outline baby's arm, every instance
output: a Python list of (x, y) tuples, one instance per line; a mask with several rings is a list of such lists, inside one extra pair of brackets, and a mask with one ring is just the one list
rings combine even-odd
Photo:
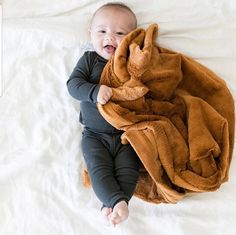
[(97, 102), (101, 104), (106, 104), (110, 99), (112, 95), (112, 89), (109, 87), (105, 85), (101, 85), (98, 92), (97, 98)]

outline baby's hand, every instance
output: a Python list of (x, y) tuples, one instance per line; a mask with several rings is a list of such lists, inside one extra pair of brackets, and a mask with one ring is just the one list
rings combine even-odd
[(110, 99), (112, 95), (112, 89), (109, 87), (105, 85), (101, 85), (97, 96), (97, 102), (101, 104), (106, 104)]

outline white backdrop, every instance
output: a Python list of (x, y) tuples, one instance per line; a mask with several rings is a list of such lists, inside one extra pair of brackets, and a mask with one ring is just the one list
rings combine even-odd
[[(131, 235), (135, 234), (162, 235), (196, 235), (200, 234), (215, 235), (236, 235), (234, 223), (236, 219), (236, 162), (234, 153), (231, 166), (229, 181), (215, 192), (192, 195), (174, 205), (168, 204), (150, 204), (134, 197), (130, 203), (130, 216), (128, 220), (115, 228), (102, 225), (99, 209), (100, 205), (91, 188), (87, 189), (82, 184), (81, 170), (83, 163), (80, 146), (81, 134), (81, 127), (78, 121), (79, 103), (72, 99), (67, 91), (66, 82), (79, 57), (90, 46), (87, 28), (92, 14), (99, 6), (108, 1), (82, 0), (33, 0), (6, 0), (3, 4), (3, 93), (0, 102), (0, 235), (99, 235), (114, 234)], [(235, 98), (236, 96), (236, 2), (232, 0), (129, 0), (125, 2), (135, 11), (140, 26), (145, 28), (152, 23), (158, 23), (160, 27), (158, 42), (161, 46), (186, 54), (211, 69), (226, 81)]]

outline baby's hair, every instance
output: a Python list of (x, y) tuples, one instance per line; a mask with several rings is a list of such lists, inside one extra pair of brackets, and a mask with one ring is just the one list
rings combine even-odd
[(112, 7), (121, 9), (125, 9), (129, 11), (132, 15), (134, 18), (134, 24), (135, 22), (134, 26), (136, 29), (137, 25), (137, 20), (136, 16), (133, 11), (132, 11), (130, 7), (129, 7), (125, 4), (122, 2), (109, 2), (105, 4), (98, 8), (95, 12), (92, 17), (91, 22), (91, 24), (96, 14), (102, 9), (108, 7)]

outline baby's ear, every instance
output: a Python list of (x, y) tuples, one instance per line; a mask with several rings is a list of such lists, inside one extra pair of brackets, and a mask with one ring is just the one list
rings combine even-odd
[(87, 37), (91, 39), (91, 27), (89, 27), (86, 32), (87, 36)]
[(90, 36), (91, 30), (91, 25), (92, 27), (91, 22), (87, 22), (86, 26), (85, 27), (87, 28), (87, 32)]
[(91, 30), (90, 26), (87, 30), (87, 33), (90, 37), (91, 33)]

